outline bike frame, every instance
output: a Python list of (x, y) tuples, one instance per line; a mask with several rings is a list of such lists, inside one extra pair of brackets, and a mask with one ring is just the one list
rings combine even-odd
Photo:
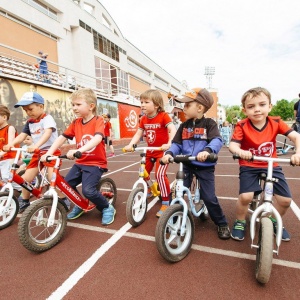
[(18, 163), (21, 153), (25, 151), (24, 149), (20, 148), (13, 148), (9, 151), (15, 151), (17, 152), (12, 165), (10, 173), (10, 176), (7, 182), (8, 183), (3, 184), (1, 188), (0, 192), (3, 192), (7, 190), (9, 191), (8, 200), (5, 206), (1, 205), (0, 210), (1, 211), (9, 208), (11, 204), (13, 196), (13, 189), (12, 182), (14, 182), (18, 184), (22, 187), (24, 188), (32, 194), (37, 198), (41, 197), (44, 179), (44, 176), (42, 176), (42, 182), (40, 187), (39, 188), (35, 188), (32, 184), (24, 180), (20, 175), (16, 173), (19, 167)]
[[(138, 180), (134, 183), (133, 188), (134, 189), (139, 185), (141, 184), (143, 186), (144, 190), (143, 199), (142, 201), (146, 201), (147, 197), (147, 191), (148, 187), (146, 181), (143, 179), (148, 176), (148, 174), (145, 168), (146, 158), (146, 152), (149, 150), (158, 150), (162, 151), (163, 150), (159, 147), (136, 147), (135, 146), (134, 151), (143, 151), (143, 153), (141, 153), (141, 158), (139, 170), (139, 176)], [(154, 193), (154, 197), (158, 195)]]
[[(58, 195), (56, 190), (56, 186), (76, 205), (85, 211), (89, 211), (95, 208), (96, 204), (89, 205), (89, 200), (83, 197), (70, 186), (59, 173), (61, 157), (57, 156), (52, 156), (47, 158), (47, 161), (56, 160), (52, 176), (50, 183), (50, 187), (48, 191), (44, 193), (44, 198), (49, 198), (49, 197), (53, 199), (50, 215), (48, 219), (47, 227), (52, 226), (54, 223), (55, 212), (57, 207), (58, 201)], [(39, 218), (43, 216), (39, 216)]]
[[(186, 187), (185, 187), (183, 183), (184, 181), (183, 162), (179, 162), (179, 169), (176, 175), (176, 181), (177, 179), (176, 188), (176, 197), (171, 201), (170, 205), (172, 205), (178, 203), (183, 206), (183, 217), (181, 226), (180, 235), (183, 236), (185, 235), (186, 227), (186, 223), (188, 211), (188, 206), (186, 202), (183, 197), (184, 197), (184, 193), (186, 193), (188, 198), (191, 209), (192, 214), (196, 217), (198, 217), (203, 213), (205, 209), (205, 205), (203, 204), (201, 208), (198, 212), (196, 211), (195, 204), (192, 197), (191, 191)], [(196, 160), (196, 156), (190, 156), (192, 157), (188, 157), (188, 160), (193, 161), (191, 160)], [(198, 194), (196, 199), (196, 197), (195, 196), (195, 200), (200, 201), (200, 194)], [(197, 182), (196, 186), (197, 190), (199, 188), (198, 179), (196, 178)]]
[[(265, 157), (253, 156), (253, 160), (268, 162), (267, 175), (262, 193), (264, 193), (263, 202), (253, 211), (250, 222), (250, 230), (251, 244), (251, 248), (259, 248), (259, 246), (254, 243), (255, 234), (256, 228), (256, 223), (257, 217), (259, 220), (263, 217), (269, 216), (273, 214), (277, 222), (277, 226), (276, 243), (277, 248), (272, 251), (278, 255), (279, 253), (279, 249), (281, 242), (283, 226), (282, 219), (279, 213), (273, 205), (273, 200), (272, 202), (273, 194), (273, 183), (277, 180), (273, 178), (273, 163), (276, 162), (290, 163), (290, 159), (277, 158)], [(292, 199), (293, 207), (295, 206), (299, 209)], [(297, 216), (297, 214), (294, 209), (293, 210)], [(298, 215), (299, 221), (300, 219), (300, 215)]]

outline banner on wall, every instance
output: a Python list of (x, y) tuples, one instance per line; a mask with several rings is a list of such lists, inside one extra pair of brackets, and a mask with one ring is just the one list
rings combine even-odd
[(141, 110), (140, 107), (136, 107), (124, 104), (119, 104), (118, 107), (119, 114), (120, 128), (120, 137), (123, 138), (132, 138), (136, 132), (138, 128), (139, 120), (139, 115)]

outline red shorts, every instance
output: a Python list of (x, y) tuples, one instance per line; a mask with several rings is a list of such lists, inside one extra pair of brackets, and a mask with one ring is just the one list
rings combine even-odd
[[(42, 150), (38, 153), (34, 153), (29, 163), (26, 168), (27, 169), (33, 168), (37, 168), (39, 163), (40, 157), (45, 154), (46, 154), (47, 150)], [(40, 163), (41, 169), (44, 167), (54, 167), (56, 161), (54, 160), (53, 160), (49, 162), (42, 162)], [(60, 150), (56, 150), (53, 155), (57, 156), (61, 155), (61, 151)]]

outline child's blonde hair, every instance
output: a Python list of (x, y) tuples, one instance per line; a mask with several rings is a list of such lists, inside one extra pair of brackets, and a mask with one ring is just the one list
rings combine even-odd
[(245, 107), (245, 102), (249, 96), (251, 98), (259, 96), (260, 94), (264, 94), (269, 100), (270, 105), (271, 103), (271, 96), (270, 92), (266, 89), (261, 87), (255, 87), (257, 88), (253, 88), (244, 93), (241, 100), (242, 106)]
[(96, 115), (97, 115), (97, 99), (96, 95), (92, 89), (88, 88), (83, 88), (73, 92), (70, 97), (70, 101), (71, 100), (78, 98), (82, 98), (89, 104), (95, 104), (95, 106), (93, 109), (93, 114)]
[(140, 95), (140, 99), (147, 99), (151, 100), (154, 104), (156, 106), (158, 106), (158, 112), (164, 112), (164, 104), (162, 96), (160, 92), (156, 90), (152, 89), (148, 89), (150, 90), (147, 90)]
[(10, 112), (7, 106), (1, 105), (0, 106), (0, 116), (5, 116), (7, 117), (7, 121), (9, 120), (10, 116)]

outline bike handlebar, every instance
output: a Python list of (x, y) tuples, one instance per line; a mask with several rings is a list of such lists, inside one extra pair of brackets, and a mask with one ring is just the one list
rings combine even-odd
[(141, 151), (154, 150), (159, 151), (163, 151), (161, 147), (138, 147), (136, 146), (138, 145), (134, 144), (131, 150), (128, 151), (123, 148), (122, 149), (123, 152), (128, 152)]
[[(49, 162), (58, 158), (63, 159), (68, 159), (67, 155), (62, 155), (60, 156), (47, 156), (46, 158), (46, 162)], [(82, 157), (82, 153), (79, 151), (76, 152), (72, 155), (76, 158), (80, 158)]]
[[(263, 161), (267, 162), (271, 161), (276, 162), (280, 162), (291, 163), (289, 164), (293, 165), (291, 162), (290, 158), (278, 158), (268, 157), (264, 157), (252, 155), (252, 158), (248, 161), (255, 161), (253, 160), (259, 161)], [(235, 154), (233, 154), (233, 159), (242, 159), (239, 155)]]
[[(186, 163), (192, 161), (197, 161), (197, 156), (181, 155), (177, 155), (174, 157), (170, 157), (169, 159), (169, 163), (181, 163), (179, 162)], [(210, 153), (206, 160), (204, 161), (209, 162), (215, 162), (219, 159), (218, 158), (217, 154), (213, 153)], [(160, 164), (164, 165), (164, 164), (160, 159)]]

